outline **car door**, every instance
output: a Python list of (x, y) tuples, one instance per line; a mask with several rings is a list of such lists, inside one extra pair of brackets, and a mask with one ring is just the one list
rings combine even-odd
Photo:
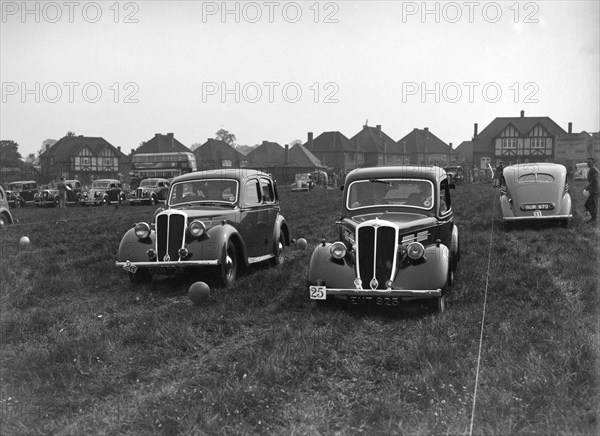
[(435, 232), (435, 239), (440, 239), (445, 246), (450, 247), (452, 237), (453, 219), (453, 211), (451, 205), (451, 199), (448, 179), (443, 179), (438, 186), (438, 226)]
[(269, 254), (272, 252), (274, 232), (275, 225), (279, 210), (275, 188), (272, 181), (268, 178), (262, 177), (260, 178), (261, 192), (263, 197), (262, 202), (263, 207), (261, 211), (261, 215), (259, 218), (259, 225), (263, 225), (265, 234), (266, 244), (266, 250), (265, 254)]
[(263, 211), (262, 196), (260, 182), (258, 178), (251, 178), (244, 181), (240, 189), (241, 194), (240, 203), (240, 208), (241, 212), (239, 230), (245, 243), (248, 258), (256, 258), (265, 254), (266, 249), (264, 225), (261, 221), (265, 221), (261, 215)]

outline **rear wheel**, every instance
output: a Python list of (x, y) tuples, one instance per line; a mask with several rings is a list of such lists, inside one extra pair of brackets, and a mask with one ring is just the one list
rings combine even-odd
[(234, 243), (230, 240), (228, 241), (226, 251), (220, 265), (217, 267), (216, 276), (216, 280), (218, 285), (226, 288), (232, 286), (237, 277), (238, 267), (237, 251)]
[(277, 266), (283, 264), (284, 262), (285, 240), (283, 233), (280, 233), (279, 239), (276, 246), (276, 251), (274, 254), (275, 256), (271, 259), (271, 263), (273, 266)]

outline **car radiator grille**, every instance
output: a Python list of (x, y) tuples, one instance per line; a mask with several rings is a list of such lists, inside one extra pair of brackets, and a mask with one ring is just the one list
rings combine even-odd
[(363, 288), (380, 289), (386, 289), (386, 282), (393, 279), (394, 257), (397, 247), (397, 232), (394, 227), (386, 226), (365, 226), (358, 229), (357, 234), (358, 260), (357, 264), (358, 270), (358, 274), (361, 279), (363, 284)]
[(143, 192), (143, 188), (139, 187), (138, 187), (135, 192), (136, 192), (136, 198), (142, 198)]
[(177, 261), (179, 258), (178, 250), (183, 247), (185, 238), (186, 222), (186, 215), (179, 212), (172, 212), (159, 214), (156, 219), (156, 243), (157, 257), (159, 262), (168, 261)]

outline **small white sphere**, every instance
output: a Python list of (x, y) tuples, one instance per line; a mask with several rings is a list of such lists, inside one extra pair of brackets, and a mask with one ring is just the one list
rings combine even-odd
[(590, 197), (589, 196), (589, 191), (586, 189), (584, 189), (583, 192), (583, 196), (586, 198)]
[(21, 246), (25, 246), (29, 244), (30, 243), (30, 239), (26, 236), (24, 236), (20, 238), (20, 242), (19, 240)]

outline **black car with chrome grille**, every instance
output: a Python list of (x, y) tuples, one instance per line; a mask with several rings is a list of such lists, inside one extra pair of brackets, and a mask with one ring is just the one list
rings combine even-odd
[(454, 186), (443, 169), (436, 166), (389, 166), (357, 169), (349, 173), (342, 188), (344, 192), (338, 240), (331, 242), (324, 241), (315, 248), (309, 265), (308, 282), (310, 299), (321, 301), (340, 297), (352, 304), (372, 304), (384, 306), (398, 306), (409, 300), (422, 300), (438, 312), (444, 312), (446, 294), (451, 286), (460, 256), (458, 229), (455, 225), (450, 193)]
[(152, 223), (136, 223), (123, 237), (119, 247), (116, 264), (127, 271), (132, 281), (146, 280), (154, 274), (178, 274), (189, 270), (210, 269), (215, 273), (217, 285), (228, 287), (235, 281), (239, 267), (266, 261), (278, 266), (284, 259), (284, 249), (290, 242), (288, 226), (280, 211), (279, 199), (275, 181), (267, 174), (259, 171), (246, 169), (228, 169), (194, 172), (179, 176), (173, 179), (170, 185), (165, 205), (156, 212)]

